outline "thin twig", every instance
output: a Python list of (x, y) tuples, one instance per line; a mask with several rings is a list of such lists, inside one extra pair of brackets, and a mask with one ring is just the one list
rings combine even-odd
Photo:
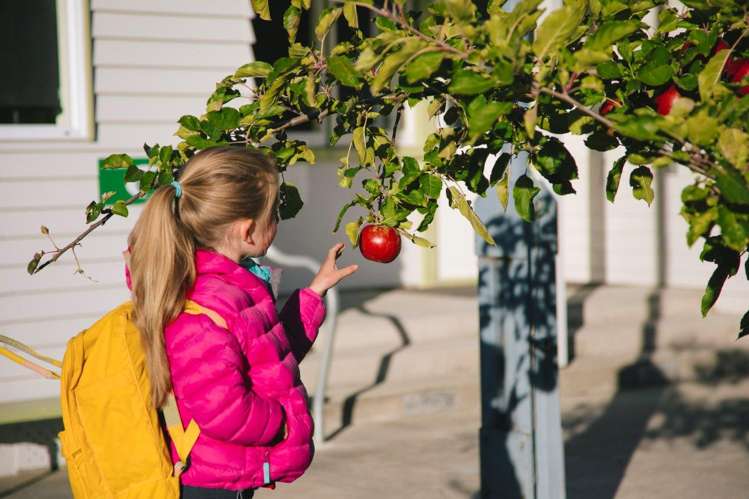
[[(56, 251), (54, 256), (36, 268), (33, 273), (37, 273), (47, 266), (56, 261), (66, 252), (78, 245), (89, 234), (94, 230), (103, 225), (115, 214), (110, 211), (103, 218), (96, 222), (89, 225), (87, 229), (78, 236), (70, 243)], [(138, 199), (143, 197), (147, 194), (142, 191), (125, 201), (125, 205), (129, 205)]]

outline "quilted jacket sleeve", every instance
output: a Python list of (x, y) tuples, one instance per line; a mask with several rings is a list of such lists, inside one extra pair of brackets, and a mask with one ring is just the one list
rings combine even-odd
[(297, 362), (301, 362), (313, 344), (318, 334), (319, 328), (325, 317), (325, 306), (321, 296), (307, 287), (294, 292), (288, 299), (279, 316), (282, 323)]
[(199, 316), (186, 319), (168, 350), (173, 389), (178, 399), (190, 413), (203, 433), (215, 439), (245, 445), (264, 445), (270, 443), (278, 434), (285, 420), (283, 408), (277, 401), (264, 398), (253, 391), (249, 379), (245, 376), (246, 368), (239, 346), (234, 337), (212, 323), (207, 317)]

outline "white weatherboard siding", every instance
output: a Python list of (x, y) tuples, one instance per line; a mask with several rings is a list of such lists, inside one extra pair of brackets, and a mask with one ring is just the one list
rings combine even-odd
[[(24, 269), (34, 252), (51, 246), (39, 233), (40, 225), (47, 225), (58, 243), (67, 243), (84, 229), (84, 206), (98, 196), (98, 160), (113, 152), (125, 152), (143, 157), (142, 142), (175, 143), (176, 120), (183, 114), (202, 112), (206, 98), (218, 80), (252, 57), (251, 14), (247, 0), (139, 0), (133, 1), (91, 0), (96, 141), (0, 142), (0, 333), (15, 337), (49, 355), (61, 358), (67, 339), (95, 321), (102, 314), (128, 297), (124, 282), (121, 255), (129, 231), (141, 208), (133, 208), (129, 219), (113, 218), (104, 229), (89, 236), (78, 250), (81, 263), (93, 281), (74, 274), (72, 254), (32, 278)], [(8, 361), (0, 361), (0, 402), (57, 396), (60, 384), (40, 378)]]

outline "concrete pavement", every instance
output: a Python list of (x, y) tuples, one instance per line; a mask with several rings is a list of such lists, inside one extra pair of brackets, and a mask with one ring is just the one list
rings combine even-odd
[[(712, 314), (705, 322), (698, 318), (699, 293), (606, 287), (571, 294), (570, 315), (576, 358), (560, 377), (568, 498), (575, 499), (739, 499), (749, 497), (749, 365), (746, 342), (734, 342), (733, 330), (739, 318)], [(311, 469), (299, 481), (256, 493), (258, 498), (360, 499), (391, 498), (476, 498), (478, 491), (478, 343), (475, 299), (470, 292), (422, 292), (400, 291), (366, 293), (345, 297), (327, 412), (326, 433), (335, 437), (319, 448)], [(34, 473), (0, 479), (0, 498), (69, 498), (64, 473)], [(315, 384), (315, 351), (302, 374), (309, 387)]]

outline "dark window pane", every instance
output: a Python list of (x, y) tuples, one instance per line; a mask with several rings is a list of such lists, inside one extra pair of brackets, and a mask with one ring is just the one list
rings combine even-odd
[[(265, 21), (256, 16), (252, 22), (256, 41), (253, 47), (255, 59), (273, 64), (277, 59), (288, 56), (289, 43), (288, 34), (283, 26), (283, 14), (288, 6), (288, 2), (269, 1), (271, 21)], [(310, 46), (313, 42), (313, 37), (309, 22), (309, 11), (303, 11), (301, 17), (296, 40), (306, 46)], [(298, 131), (311, 131), (316, 127), (311, 123), (306, 123), (290, 129)]]
[(0, 123), (55, 123), (56, 117), (60, 113), (57, 28), (57, 19), (55, 0), (37, 0), (33, 1), (0, 0), (0, 68), (4, 68), (3, 76), (0, 80)]

